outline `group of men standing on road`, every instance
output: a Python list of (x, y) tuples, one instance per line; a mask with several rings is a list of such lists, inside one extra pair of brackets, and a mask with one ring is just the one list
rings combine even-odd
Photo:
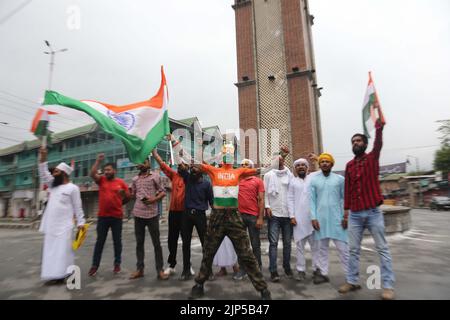
[[(99, 168), (105, 156), (100, 154), (91, 170), (91, 177), (99, 187), (99, 209), (97, 223), (97, 237), (89, 276), (95, 276), (99, 268), (103, 249), (109, 228), (112, 232), (114, 247), (114, 273), (121, 272), (123, 204), (135, 199), (133, 210), (137, 258), (136, 271), (131, 274), (130, 280), (144, 277), (144, 248), (146, 227), (150, 234), (154, 249), (156, 274), (159, 280), (167, 280), (175, 271), (178, 241), (181, 234), (184, 267), (179, 280), (190, 280), (194, 273), (190, 260), (192, 231), (195, 226), (203, 251), (203, 259), (189, 298), (197, 298), (204, 295), (204, 281), (213, 279), (212, 265), (215, 254), (226, 236), (230, 239), (236, 252), (240, 270), (234, 277), (237, 281), (247, 275), (263, 300), (272, 298), (262, 274), (260, 231), (266, 216), (268, 223), (270, 280), (280, 282), (277, 266), (277, 252), (280, 233), (283, 245), (282, 266), (287, 277), (302, 281), (306, 279), (305, 245), (309, 244), (312, 255), (313, 284), (329, 282), (329, 242), (333, 240), (347, 281), (338, 291), (343, 294), (360, 289), (359, 280), (359, 261), (362, 236), (366, 227), (371, 232), (380, 258), (383, 288), (382, 299), (394, 299), (394, 277), (389, 249), (384, 234), (384, 218), (379, 206), (383, 200), (379, 186), (378, 177), (383, 125), (378, 121), (373, 151), (365, 153), (369, 141), (365, 135), (355, 134), (351, 140), (354, 157), (346, 166), (345, 178), (331, 171), (335, 161), (332, 155), (324, 153), (317, 157), (311, 154), (308, 160), (302, 158), (295, 160), (293, 174), (285, 165), (285, 158), (290, 151), (283, 147), (268, 168), (256, 169), (250, 160), (244, 159), (239, 168), (235, 168), (232, 146), (224, 145), (218, 166), (192, 163), (184, 154), (180, 143), (171, 137), (178, 164), (177, 170), (170, 168), (154, 150), (153, 155), (162, 170), (172, 183), (169, 213), (168, 246), (169, 250), (168, 265), (164, 270), (163, 251), (160, 241), (158, 203), (166, 194), (159, 175), (151, 172), (149, 160), (138, 165), (139, 173), (133, 180), (130, 187), (116, 176), (115, 164), (111, 163), (103, 165), (103, 175), (99, 175)], [(71, 247), (73, 219), (80, 230), (85, 224), (79, 188), (70, 182), (71, 167), (62, 162), (50, 175), (48, 170), (46, 149), (41, 147), (39, 171), (41, 180), (50, 186), (50, 196), (40, 229), (45, 233), (41, 279), (61, 284), (67, 276), (67, 267), (73, 264), (74, 255)], [(292, 272), (290, 260), (292, 239), (294, 239), (297, 253), (296, 275)], [(212, 211), (208, 222), (206, 212), (210, 207)], [(318, 171), (311, 170), (316, 161), (319, 167)], [(256, 176), (264, 173), (264, 182)]]

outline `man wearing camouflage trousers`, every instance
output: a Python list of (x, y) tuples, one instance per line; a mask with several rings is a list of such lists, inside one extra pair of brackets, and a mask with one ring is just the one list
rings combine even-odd
[[(236, 169), (233, 168), (234, 156), (234, 147), (231, 145), (224, 145), (222, 152), (223, 156), (222, 167), (220, 168), (205, 164), (197, 165), (201, 170), (209, 175), (212, 181), (214, 197), (214, 205), (208, 228), (200, 271), (195, 280), (196, 284), (192, 289), (189, 298), (194, 299), (204, 296), (204, 283), (208, 278), (214, 257), (224, 237), (228, 236), (231, 240), (240, 262), (247, 273), (255, 288), (260, 292), (262, 300), (270, 300), (271, 296), (256, 259), (250, 247), (250, 241), (241, 217), (237, 210), (238, 188), (239, 178), (252, 175), (261, 174), (261, 169), (240, 168)], [(271, 167), (262, 170), (266, 171), (278, 166), (278, 161), (274, 161)], [(288, 155), (285, 149), (283, 156)]]

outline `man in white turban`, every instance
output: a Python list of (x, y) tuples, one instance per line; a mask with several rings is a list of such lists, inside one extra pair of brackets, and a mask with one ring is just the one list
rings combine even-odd
[(85, 221), (82, 206), (79, 187), (71, 183), (69, 177), (73, 170), (70, 166), (63, 162), (58, 165), (51, 175), (48, 169), (47, 158), (47, 149), (41, 147), (40, 152), (39, 174), (41, 182), (47, 184), (50, 190), (50, 196), (42, 220), (39, 231), (45, 233), (44, 240), (42, 262), (41, 279), (45, 281), (47, 285), (58, 284), (64, 284), (64, 280), (69, 276), (68, 267), (74, 264), (74, 252), (72, 248), (74, 222), (72, 218), (76, 217), (76, 224), (79, 229), (84, 228)]
[(314, 172), (309, 175), (309, 163), (306, 159), (300, 158), (294, 162), (294, 173), (295, 177), (291, 179), (288, 189), (288, 199), (287, 197), (289, 215), (294, 217), (294, 225), (293, 230), (294, 238), (297, 250), (297, 262), (296, 266), (297, 272), (295, 279), (299, 281), (306, 281), (306, 269), (305, 248), (307, 242), (311, 249), (313, 273), (317, 269), (318, 247), (318, 241), (315, 241), (314, 236), (314, 230), (311, 223), (310, 208), (310, 197), (309, 190), (311, 178), (317, 173)]

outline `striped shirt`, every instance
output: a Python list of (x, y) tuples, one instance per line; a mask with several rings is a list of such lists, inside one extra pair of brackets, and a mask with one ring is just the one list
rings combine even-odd
[(131, 187), (132, 189), (132, 194), (135, 195), (136, 199), (133, 210), (133, 216), (146, 219), (152, 218), (158, 215), (158, 204), (157, 202), (147, 205), (141, 200), (145, 198), (149, 200), (157, 195), (157, 193), (164, 192), (164, 189), (161, 184), (161, 180), (159, 175), (155, 173), (150, 173), (147, 175), (139, 175), (133, 178)]
[(237, 208), (238, 206), (239, 182), (240, 178), (253, 175), (257, 173), (257, 169), (243, 168), (238, 168), (234, 169), (231, 165), (223, 165), (220, 169), (210, 165), (202, 164), (201, 167), (202, 171), (208, 174), (212, 182), (214, 198), (214, 207), (224, 207)]
[(382, 133), (383, 127), (377, 123), (376, 126), (376, 134), (373, 149), (369, 154), (364, 153), (361, 157), (356, 157), (347, 163), (345, 173), (345, 199), (344, 206), (347, 211), (349, 209), (353, 212), (365, 210), (377, 207), (383, 203), (383, 197), (381, 193), (380, 185), (378, 177), (379, 175), (379, 159), (382, 146)]

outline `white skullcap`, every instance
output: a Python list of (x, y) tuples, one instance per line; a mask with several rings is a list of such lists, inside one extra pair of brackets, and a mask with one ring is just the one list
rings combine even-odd
[(306, 159), (302, 158), (297, 159), (294, 163), (294, 167), (298, 164), (305, 164), (308, 169), (309, 167), (309, 163)]
[(64, 172), (65, 172), (69, 177), (73, 170), (72, 167), (63, 162), (59, 164), (56, 168)]
[(244, 159), (241, 161), (241, 165), (247, 162), (248, 162), (248, 163), (252, 169), (253, 167), (254, 169), (254, 162), (252, 160), (248, 159)]

